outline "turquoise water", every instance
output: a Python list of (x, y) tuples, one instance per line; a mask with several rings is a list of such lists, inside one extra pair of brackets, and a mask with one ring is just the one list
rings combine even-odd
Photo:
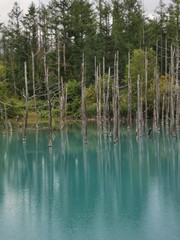
[(26, 144), (21, 142), (21, 133), (17, 131), (11, 135), (0, 135), (0, 240), (55, 240), (59, 239), (66, 240), (115, 240), (119, 239), (132, 240), (179, 240), (180, 236), (180, 136), (172, 138), (163, 131), (159, 133), (153, 133), (150, 137), (144, 136), (138, 139), (134, 133), (122, 128), (119, 143), (115, 146), (110, 138), (105, 141), (102, 134), (97, 134), (95, 126), (90, 126), (88, 130), (88, 145), (83, 144), (80, 126), (70, 126), (62, 132), (53, 132), (53, 149), (48, 149), (48, 134), (46, 130), (34, 131), (28, 131)]

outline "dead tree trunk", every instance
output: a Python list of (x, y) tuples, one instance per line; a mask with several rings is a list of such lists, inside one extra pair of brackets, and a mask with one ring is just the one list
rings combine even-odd
[(141, 86), (140, 79), (140, 75), (138, 75), (137, 82), (137, 112), (136, 116), (137, 114), (136, 127), (136, 132), (137, 136), (142, 136), (142, 113), (141, 100), (142, 102), (141, 97)]
[(5, 122), (5, 129), (7, 132), (8, 128), (8, 123), (7, 110), (6, 105), (4, 103), (4, 108)]
[(159, 89), (159, 77), (157, 71), (157, 67), (155, 71), (155, 77), (154, 75), (155, 81), (155, 113), (156, 117), (155, 120), (156, 118), (155, 124), (155, 128), (158, 132), (160, 130), (159, 123), (159, 103), (160, 101), (159, 97), (160, 99), (159, 94), (160, 96)]
[(98, 94), (99, 98), (98, 102), (99, 106), (98, 109), (99, 107), (99, 115), (98, 119), (99, 117), (99, 123), (101, 127), (102, 123), (102, 81), (101, 70), (101, 66), (99, 63), (99, 67), (98, 72), (99, 73), (98, 78), (98, 84), (99, 82), (98, 87), (98, 92), (99, 92)]
[(27, 65), (25, 61), (24, 65), (24, 69), (25, 83), (25, 97), (24, 95), (26, 103), (26, 107), (24, 121), (23, 136), (22, 140), (25, 141), (26, 141), (26, 132), (27, 128), (28, 116), (29, 105), (28, 104), (29, 96), (28, 91), (28, 87), (27, 72)]
[(158, 67), (158, 40), (156, 43), (156, 66), (154, 72), (154, 128), (157, 132), (158, 131), (160, 130), (159, 123), (159, 84)]
[(170, 104), (170, 99), (169, 95), (170, 83), (168, 75), (167, 77), (168, 71), (167, 66), (168, 62), (167, 53), (167, 37), (165, 40), (165, 79), (167, 84), (166, 97), (166, 126), (169, 126), (169, 112), (170, 106), (169, 108)]
[(47, 95), (48, 108), (49, 116), (49, 141), (48, 146), (51, 147), (52, 147), (52, 107), (51, 96), (49, 86), (49, 70), (47, 64), (47, 60), (46, 56), (47, 54), (44, 50), (44, 67), (45, 83)]
[(60, 85), (60, 81), (58, 78), (58, 87), (59, 97), (59, 101), (60, 117), (59, 121), (60, 125), (60, 129), (63, 128), (64, 124), (64, 120), (63, 122), (64, 116), (64, 92), (63, 79), (61, 79), (61, 83)]
[(114, 143), (116, 143), (118, 142), (119, 132), (119, 53), (118, 51), (115, 55), (114, 64), (114, 89), (113, 100), (113, 116), (114, 122), (113, 120), (114, 126)]
[(148, 87), (148, 62), (147, 53), (147, 49), (145, 52), (145, 126), (147, 126), (148, 122), (148, 110), (147, 97), (148, 89), (147, 91)]
[(176, 38), (177, 38), (176, 51), (176, 128), (178, 128), (179, 124), (180, 111), (179, 109), (180, 105), (179, 92), (179, 57), (180, 59), (179, 54), (179, 50), (180, 52), (179, 45), (179, 41), (178, 32)]
[(82, 100), (81, 105), (82, 117), (82, 121), (83, 135), (84, 143), (87, 143), (87, 125), (86, 108), (86, 91), (85, 74), (85, 63), (84, 52), (83, 55), (82, 67), (81, 71), (82, 69), (81, 84), (81, 94)]
[(100, 126), (101, 126), (101, 80), (100, 65), (98, 66), (96, 66), (95, 78), (95, 82), (96, 96), (96, 104), (97, 120), (97, 125)]
[(61, 77), (61, 71), (60, 66), (61, 68), (60, 64), (61, 66), (60, 57), (60, 47), (59, 38), (59, 34), (58, 32), (57, 47), (57, 70), (58, 74), (57, 79), (58, 77), (58, 87), (59, 103), (60, 117), (59, 122), (60, 126), (60, 130), (62, 128), (64, 124), (63, 119), (64, 113), (63, 115), (64, 106), (63, 108), (64, 104), (64, 92), (63, 79)]
[(67, 85), (65, 85), (65, 95), (64, 108), (64, 124), (66, 122), (66, 118), (67, 108), (67, 104), (68, 90)]
[(67, 86), (64, 87), (64, 82), (62, 76), (61, 78), (61, 92), (62, 90), (61, 97), (61, 101), (60, 116), (61, 120), (60, 118), (60, 124), (61, 128), (63, 128), (66, 121), (66, 115), (67, 99)]
[(103, 98), (105, 98), (104, 102), (105, 100), (104, 107), (104, 116), (103, 125), (105, 137), (106, 137), (108, 130), (107, 131), (109, 120), (109, 114), (108, 110), (109, 106), (109, 93), (110, 87), (109, 89), (110, 81), (110, 67), (108, 71), (108, 76), (107, 80), (106, 89), (104, 89), (105, 93), (105, 97)]
[(162, 102), (162, 109), (161, 120), (161, 124), (164, 125), (164, 116), (165, 102), (165, 96), (163, 93)]
[(180, 116), (180, 111), (179, 109), (180, 105), (179, 88), (179, 67), (180, 55), (179, 57), (180, 52), (178, 51), (180, 51), (179, 44), (179, 31), (180, 15), (180, 1), (175, 1), (177, 2), (176, 7), (176, 13), (177, 11), (176, 20), (176, 26), (177, 24), (176, 29), (176, 128), (180, 127), (179, 126)]
[(37, 129), (38, 127), (38, 117), (37, 110), (36, 97), (36, 93), (35, 78), (35, 55), (38, 53), (34, 54), (32, 50), (31, 54), (32, 60), (32, 74), (33, 90), (33, 95), (34, 103), (35, 119), (35, 123)]
[(105, 59), (103, 56), (103, 71), (102, 82), (102, 86), (103, 90), (102, 88), (103, 94), (102, 93), (103, 97), (103, 127), (105, 135), (106, 133), (106, 126), (105, 128), (106, 120), (106, 108), (105, 110), (106, 106), (105, 107), (106, 103), (106, 91), (105, 93), (107, 86), (107, 79), (105, 75)]
[(130, 53), (128, 53), (128, 115), (127, 119), (128, 127), (129, 129), (132, 125), (132, 93), (131, 78), (131, 68), (130, 63), (131, 65), (130, 58)]
[(47, 73), (45, 81), (46, 81), (47, 97), (48, 104), (49, 116), (49, 141), (48, 146), (51, 147), (52, 147), (52, 101), (49, 88), (49, 71), (47, 67)]
[(170, 87), (171, 85), (170, 92), (170, 104), (171, 108), (170, 113), (170, 132), (173, 136), (174, 134), (174, 53), (172, 45), (171, 46), (171, 65), (170, 70), (171, 68), (170, 73)]
[(66, 73), (66, 46), (64, 42), (63, 47), (63, 61), (64, 69), (64, 73)]

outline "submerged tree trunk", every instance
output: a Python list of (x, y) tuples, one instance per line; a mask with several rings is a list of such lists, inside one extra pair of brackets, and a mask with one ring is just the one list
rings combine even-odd
[(24, 66), (25, 82), (25, 95), (26, 107), (24, 121), (23, 136), (22, 140), (25, 141), (26, 141), (26, 132), (27, 128), (28, 116), (29, 105), (28, 104), (29, 99), (28, 88), (27, 72), (27, 65), (25, 61)]
[(86, 91), (85, 74), (85, 63), (84, 52), (83, 55), (82, 68), (81, 85), (81, 92), (82, 100), (81, 105), (82, 117), (82, 121), (83, 135), (84, 143), (87, 143), (87, 125), (86, 108)]
[(97, 125), (100, 126), (101, 126), (101, 80), (100, 65), (98, 66), (96, 66), (95, 78), (95, 82), (96, 96), (96, 104), (97, 120)]
[(60, 47), (59, 38), (59, 34), (58, 32), (57, 47), (57, 70), (58, 74), (57, 78), (58, 82), (58, 87), (59, 103), (60, 117), (59, 119), (60, 129), (63, 128), (64, 122), (63, 123), (63, 119), (64, 113), (63, 115), (64, 105), (64, 92), (63, 79), (61, 77), (61, 70), (60, 66), (61, 68), (60, 55)]
[(164, 125), (164, 115), (165, 101), (165, 97), (163, 93), (162, 102), (162, 109), (161, 120), (161, 124)]
[(60, 102), (61, 100), (60, 107), (60, 124), (61, 128), (63, 128), (66, 121), (66, 115), (67, 99), (67, 86), (64, 86), (63, 78), (61, 76), (61, 88), (62, 94), (61, 92), (61, 97)]
[(44, 50), (44, 67), (45, 81), (47, 96), (48, 107), (49, 117), (49, 141), (48, 146), (51, 147), (52, 147), (52, 109), (51, 96), (49, 86), (49, 69), (48, 69), (46, 56), (47, 52), (46, 54)]
[(166, 97), (166, 117), (165, 115), (166, 121), (166, 126), (169, 126), (169, 112), (170, 100), (169, 95), (170, 83), (168, 75), (167, 77), (168, 73), (168, 69), (167, 68), (168, 64), (167, 49), (167, 37), (165, 40), (165, 79), (167, 84)]
[(170, 73), (170, 87), (171, 85), (170, 92), (170, 110), (171, 108), (170, 113), (170, 132), (173, 136), (174, 132), (174, 53), (172, 45), (171, 46), (171, 65), (170, 70), (171, 68)]
[(136, 132), (137, 136), (142, 136), (142, 111), (141, 100), (142, 102), (141, 97), (142, 97), (141, 94), (141, 86), (140, 79), (140, 75), (138, 75), (137, 82), (137, 112), (136, 127)]
[(110, 77), (110, 69), (109, 67), (108, 74), (108, 75), (106, 87), (104, 90), (104, 111), (103, 122), (104, 134), (106, 138), (106, 136), (108, 131), (107, 128), (108, 130), (109, 118), (109, 110), (108, 112), (109, 108), (108, 110), (109, 106), (109, 93)]
[(118, 51), (115, 55), (114, 64), (114, 84), (113, 103), (113, 116), (114, 122), (113, 120), (114, 126), (114, 143), (116, 143), (118, 142), (119, 132), (119, 53)]
[(48, 146), (51, 147), (52, 147), (52, 103), (49, 87), (49, 71), (47, 67), (46, 83), (47, 95), (48, 106), (49, 114), (49, 141)]
[(38, 119), (37, 110), (36, 97), (36, 93), (35, 78), (35, 59), (34, 61), (35, 55), (38, 53), (34, 54), (33, 51), (31, 52), (32, 58), (32, 75), (33, 89), (33, 94), (34, 104), (35, 118), (35, 124), (37, 129), (38, 127)]
[(99, 98), (98, 101), (99, 107), (98, 105), (99, 113), (99, 118), (98, 116), (100, 126), (102, 126), (102, 81), (101, 70), (101, 66), (99, 63), (98, 76), (98, 94)]
[(176, 128), (178, 128), (179, 124), (180, 111), (179, 109), (180, 105), (179, 92), (179, 50), (180, 52), (178, 38), (178, 34), (177, 34), (176, 55)]
[(153, 122), (154, 128), (157, 132), (158, 131), (160, 130), (159, 123), (159, 104), (160, 100), (159, 97), (160, 99), (159, 88), (159, 83), (158, 66), (158, 40), (156, 43), (156, 66), (154, 70), (154, 118)]
[(129, 129), (132, 125), (132, 93), (131, 78), (131, 68), (130, 63), (131, 65), (130, 58), (130, 53), (128, 53), (128, 115), (127, 119), (128, 127)]
[(103, 109), (102, 107), (103, 111), (103, 128), (105, 135), (106, 133), (106, 125), (105, 127), (106, 123), (106, 93), (107, 83), (107, 79), (105, 75), (105, 59), (103, 56), (103, 74), (102, 78), (103, 90), (102, 88), (103, 94), (102, 93), (103, 97)]
[(4, 111), (5, 123), (4, 121), (5, 131), (9, 130), (8, 129), (8, 124), (7, 111), (5, 103), (4, 105)]
[(159, 94), (160, 96), (159, 91), (159, 77), (157, 72), (157, 68), (155, 71), (155, 77), (154, 75), (155, 79), (155, 111), (156, 117), (155, 128), (158, 132), (160, 130), (159, 123), (159, 101), (160, 103)]
[(145, 52), (145, 61), (144, 59), (145, 63), (145, 125), (146, 127), (148, 123), (147, 118), (148, 120), (148, 110), (147, 97), (148, 89), (147, 91), (148, 87), (148, 64), (147, 53), (147, 49)]

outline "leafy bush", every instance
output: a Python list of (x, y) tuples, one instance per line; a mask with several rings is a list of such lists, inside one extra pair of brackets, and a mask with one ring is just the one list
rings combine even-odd
[(57, 107), (57, 109), (53, 109), (52, 112), (53, 117), (58, 117), (59, 119), (60, 115), (60, 111)]
[(9, 118), (13, 118), (17, 117), (17, 116), (21, 118), (23, 115), (23, 113), (25, 108), (25, 104), (23, 102), (16, 98), (10, 98), (7, 102), (7, 114)]
[(68, 95), (67, 102), (67, 112), (68, 116), (69, 116), (73, 117), (78, 118), (80, 117), (81, 107), (81, 86), (80, 82), (78, 82), (74, 80), (70, 81), (68, 81), (67, 86)]
[(96, 105), (94, 102), (93, 104), (89, 105), (91, 104), (87, 105), (86, 109), (87, 117), (90, 118), (94, 118), (96, 115)]
[(40, 116), (40, 118), (45, 119), (49, 118), (48, 117), (48, 113), (49, 114), (47, 110), (42, 110), (38, 111), (38, 112)]

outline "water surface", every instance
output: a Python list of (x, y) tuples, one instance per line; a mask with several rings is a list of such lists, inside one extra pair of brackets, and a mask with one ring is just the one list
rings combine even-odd
[(134, 131), (129, 132), (125, 129), (121, 128), (120, 140), (118, 144), (114, 145), (110, 137), (106, 141), (102, 134), (97, 133), (96, 127), (92, 125), (88, 130), (88, 144), (83, 144), (80, 126), (76, 125), (69, 127), (61, 132), (53, 132), (53, 149), (48, 149), (48, 132), (44, 130), (37, 131), (28, 131), (26, 144), (21, 142), (21, 135), (20, 131), (0, 136), (0, 239), (15, 240), (55, 240), (59, 239), (66, 240), (115, 240), (119, 239), (134, 240), (170, 240), (178, 240), (180, 236), (180, 135), (173, 138), (168, 135), (165, 130), (160, 133), (154, 133), (149, 137), (136, 138)]

